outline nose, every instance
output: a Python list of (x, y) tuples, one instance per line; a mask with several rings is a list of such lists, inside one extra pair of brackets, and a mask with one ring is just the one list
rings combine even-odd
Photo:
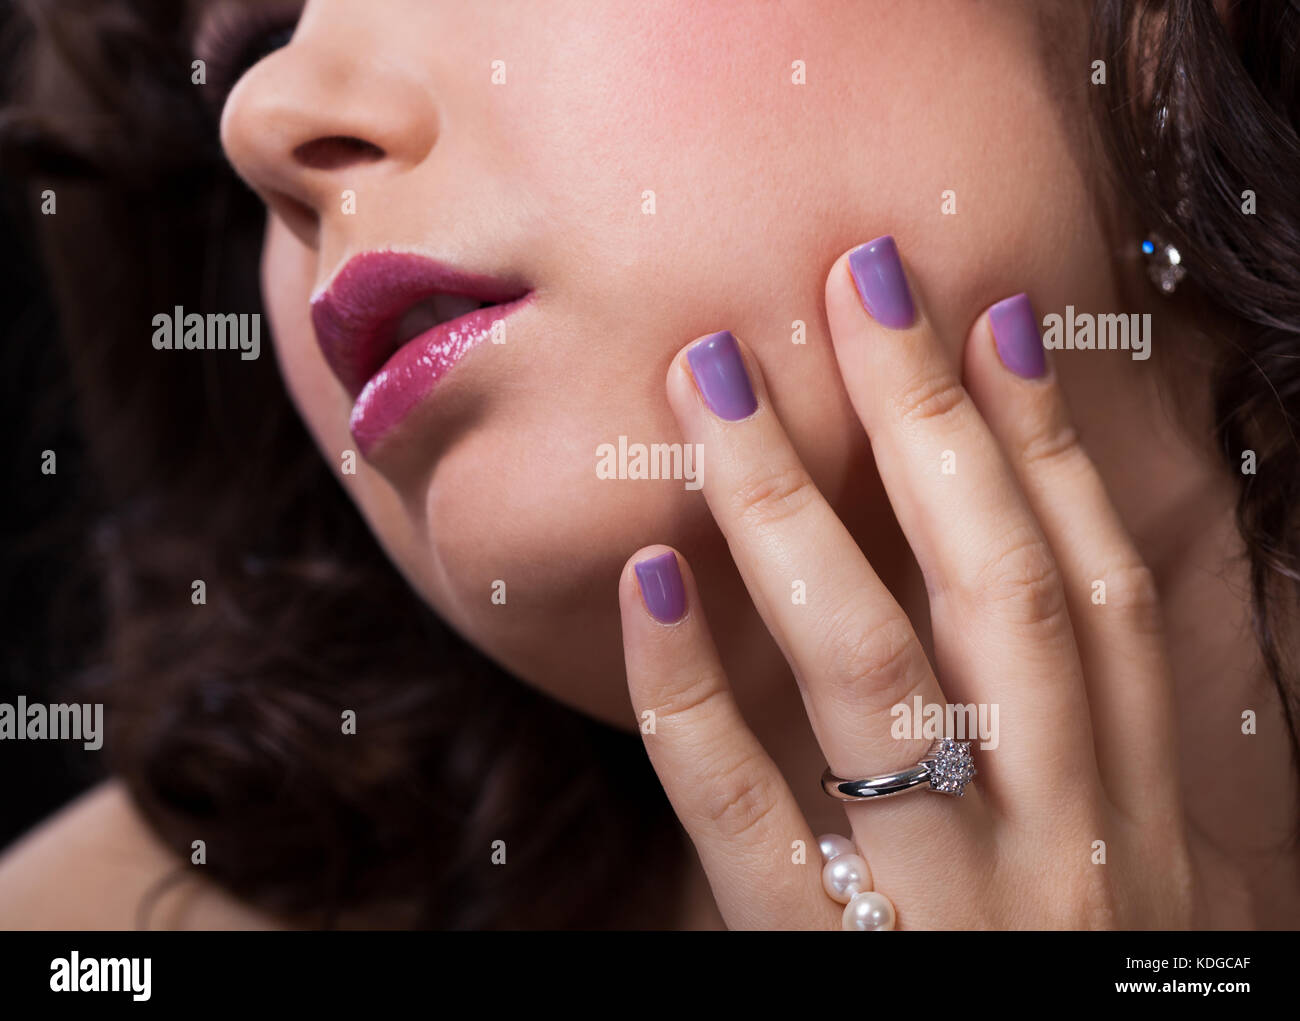
[(223, 109), (220, 133), (223, 147), (236, 172), (260, 195), (272, 211), (309, 247), (318, 248), (321, 223), (346, 210), (346, 193), (418, 166), (431, 153), (438, 135), (438, 109), (428, 86), (414, 77), (411, 67), (374, 59), (374, 53), (385, 51), (349, 36), (314, 34), (301, 23), (291, 43), (254, 65), (236, 84)]

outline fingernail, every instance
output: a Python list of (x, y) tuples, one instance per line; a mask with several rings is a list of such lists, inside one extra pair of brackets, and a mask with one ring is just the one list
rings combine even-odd
[(915, 319), (915, 311), (912, 298), (893, 236), (886, 235), (853, 249), (849, 255), (849, 267), (864, 306), (873, 319), (882, 325), (894, 329), (911, 327)]
[(736, 339), (729, 331), (721, 331), (700, 340), (687, 350), (687, 358), (697, 386), (711, 410), (723, 420), (736, 421), (747, 417), (755, 411), (757, 403)]
[(674, 623), (685, 614), (685, 592), (675, 553), (670, 551), (637, 563), (634, 568), (645, 605), (653, 617), (663, 623)]
[(989, 318), (999, 358), (1005, 367), (1022, 378), (1040, 378), (1046, 373), (1046, 359), (1036, 316), (1027, 295), (1021, 293), (997, 303), (989, 309)]

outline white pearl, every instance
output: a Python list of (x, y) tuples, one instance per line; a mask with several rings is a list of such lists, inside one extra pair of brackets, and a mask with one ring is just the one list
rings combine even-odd
[(883, 895), (874, 891), (865, 891), (857, 894), (850, 900), (842, 915), (842, 928), (846, 931), (894, 930), (896, 918), (892, 903)]
[(870, 889), (872, 879), (865, 859), (854, 853), (840, 855), (825, 864), (822, 875), (824, 888), (830, 897), (841, 904), (848, 904), (853, 896), (861, 891)]
[(829, 861), (841, 855), (855, 853), (855, 847), (849, 839), (839, 834), (829, 833), (818, 837), (819, 848), (824, 862)]

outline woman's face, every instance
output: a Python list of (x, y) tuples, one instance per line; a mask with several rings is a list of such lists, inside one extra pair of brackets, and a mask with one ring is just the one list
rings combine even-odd
[[(758, 0), (754, 2), (490, 0), (470, 4), (424, 0), (311, 0), (290, 43), (255, 65), (236, 85), (223, 112), (222, 141), (235, 168), (270, 204), (262, 277), (279, 362), (292, 397), (329, 463), (413, 588), (460, 632), (521, 678), (597, 716), (631, 725), (618, 625), (617, 580), (627, 556), (649, 542), (674, 544), (693, 562), (703, 594), (733, 591), (724, 546), (699, 491), (682, 479), (601, 478), (600, 445), (681, 443), (663, 388), (669, 359), (696, 336), (728, 328), (756, 349), (777, 409), (817, 482), (851, 522), (866, 513), (853, 497), (876, 493), (864, 439), (838, 377), (822, 311), (825, 274), (838, 254), (858, 243), (891, 232), (954, 355), (979, 311), (997, 299), (1027, 289), (1042, 312), (1087, 299), (1105, 257), (1076, 132), (1090, 85), (1088, 57), (1065, 44), (1086, 31), (1086, 7), (1026, 0)], [(355, 437), (350, 427), (356, 388), (334, 374), (313, 330), (311, 299), (351, 258), (380, 249), (406, 250), (529, 292), (500, 335), (471, 347), (393, 426)], [(717, 631), (727, 628), (728, 606), (709, 606)], [(355, 475), (342, 469), (355, 450)]]

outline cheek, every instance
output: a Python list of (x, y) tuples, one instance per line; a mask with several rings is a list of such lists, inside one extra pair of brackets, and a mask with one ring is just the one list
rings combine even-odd
[[(609, 719), (625, 711), (615, 583), (625, 558), (647, 542), (669, 542), (687, 554), (706, 593), (725, 569), (725, 548), (700, 495), (680, 483), (599, 479), (595, 468), (600, 444), (680, 442), (663, 390), (671, 355), (697, 335), (731, 328), (758, 352), (778, 413), (819, 486), (838, 507), (867, 507), (852, 488), (871, 481), (869, 452), (834, 365), (823, 309), (824, 274), (841, 251), (884, 232), (898, 234), (921, 285), (955, 348), (981, 305), (1019, 289), (1017, 267), (1048, 261), (1062, 239), (1026, 211), (1052, 202), (1021, 190), (1027, 165), (1066, 188), (1073, 178), (1064, 151), (1017, 151), (999, 138), (1055, 135), (1009, 57), (1018, 48), (996, 38), (996, 10), (967, 3), (808, 3), (788, 5), (581, 5), (565, 16), (547, 17), (527, 44), (537, 57), (562, 53), (543, 76), (514, 78), (475, 123), (464, 165), (476, 168), (470, 198), (488, 208), (499, 194), (519, 251), (546, 314), (525, 341), (494, 352), (480, 420), (450, 440), (429, 477), (399, 493), (358, 458), (356, 475), (339, 477), (393, 561), (425, 599), (459, 631), (523, 678)], [(274, 222), (268, 232), (263, 270), (278, 359), (290, 393), (332, 470), (354, 444), (347, 427), (350, 404), (317, 351), (307, 309), (316, 258)], [(955, 189), (961, 215), (941, 216), (941, 193)], [(985, 237), (1016, 237), (1011, 251), (988, 252)], [(807, 85), (791, 81), (795, 59), (806, 64)], [(988, 51), (988, 60), (950, 57)]]
[[(513, 153), (537, 217), (531, 239), (538, 262), (603, 330), (657, 322), (664, 336), (690, 336), (725, 326), (738, 331), (747, 308), (761, 302), (767, 332), (788, 331), (791, 321), (819, 322), (823, 274), (838, 253), (882, 233), (898, 236), (924, 289), (932, 286), (943, 333), (956, 349), (979, 308), (1024, 286), (1032, 271), (1082, 249), (1069, 230), (1087, 210), (1075, 150), (1060, 121), (1059, 87), (1041, 79), (1033, 23), (1024, 6), (947, 0), (908, 5), (877, 0), (806, 0), (800, 3), (607, 5), (557, 20), (537, 45), (563, 56), (542, 80), (528, 80), (499, 124), (501, 150)], [(1044, 219), (1035, 210), (1067, 210)]]

